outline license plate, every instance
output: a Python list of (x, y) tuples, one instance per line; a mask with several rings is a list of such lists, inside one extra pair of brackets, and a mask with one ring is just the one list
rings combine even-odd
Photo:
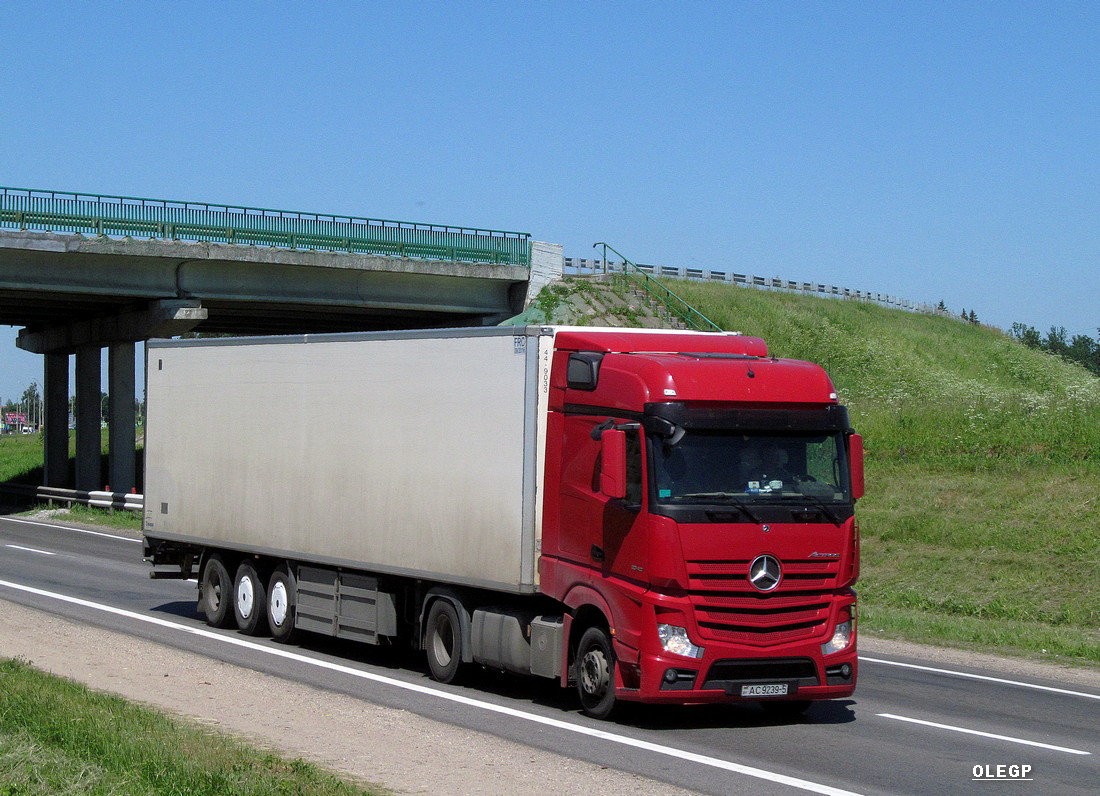
[(788, 695), (788, 684), (785, 683), (781, 684), (767, 684), (745, 685), (741, 685), (741, 697), (760, 697), (783, 696)]

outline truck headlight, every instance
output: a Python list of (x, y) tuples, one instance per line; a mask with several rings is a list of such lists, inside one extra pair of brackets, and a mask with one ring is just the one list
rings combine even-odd
[(827, 643), (822, 645), (822, 653), (826, 655), (838, 652), (847, 648), (851, 642), (852, 638), (852, 620), (849, 619), (836, 625), (833, 636)]
[(666, 624), (657, 624), (658, 633), (663, 649), (667, 652), (685, 657), (702, 658), (704, 654), (704, 649), (692, 643), (688, 637), (687, 630), (682, 627)]

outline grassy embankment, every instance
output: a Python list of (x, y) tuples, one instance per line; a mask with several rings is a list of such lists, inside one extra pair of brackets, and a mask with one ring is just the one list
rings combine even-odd
[(689, 282), (675, 282), (671, 288), (722, 327), (765, 338), (774, 355), (818, 362), (828, 370), (866, 443), (868, 492), (859, 508), (862, 536), (861, 633), (1074, 661), (1100, 662), (1100, 381), (1080, 367), (1016, 343), (999, 331), (945, 318), (885, 309), (876, 305)]
[[(25, 484), (38, 485), (42, 483), (42, 472), (44, 456), (42, 434), (0, 436), (0, 482), (10, 481)], [(66, 518), (72, 521), (138, 531), (141, 526), (141, 513), (126, 511), (109, 512), (74, 504)], [(75, 471), (75, 436), (70, 432), (69, 450), (71, 471)], [(107, 430), (102, 431), (103, 468), (106, 473)]]
[(59, 794), (188, 794), (273, 796), (291, 794), (323, 796), (380, 793), (346, 783), (319, 768), (299, 759), (290, 761), (251, 748), (230, 737), (172, 719), (119, 698), (89, 690), (80, 685), (43, 674), (18, 661), (0, 660), (0, 796), (55, 796)]

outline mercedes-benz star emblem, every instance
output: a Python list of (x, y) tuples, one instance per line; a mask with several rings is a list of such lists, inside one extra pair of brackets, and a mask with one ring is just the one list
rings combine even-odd
[(782, 570), (779, 560), (771, 555), (760, 555), (751, 562), (748, 575), (750, 583), (758, 590), (764, 592), (771, 591), (778, 586), (782, 578)]

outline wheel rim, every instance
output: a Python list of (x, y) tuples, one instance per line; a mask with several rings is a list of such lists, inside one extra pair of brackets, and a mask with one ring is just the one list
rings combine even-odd
[(211, 586), (211, 606), (216, 610), (220, 609), (222, 602), (222, 593), (223, 585), (220, 578), (214, 577)]
[(433, 654), (438, 663), (445, 667), (450, 663), (454, 646), (454, 634), (453, 629), (448, 621), (442, 618), (437, 625), (433, 634), (432, 644)]
[(246, 576), (241, 578), (238, 584), (236, 596), (238, 608), (241, 616), (247, 618), (251, 616), (253, 611), (255, 596), (254, 586), (251, 577)]
[(596, 649), (590, 649), (583, 657), (581, 663), (581, 683), (584, 693), (598, 699), (606, 693), (610, 682), (609, 669), (607, 659), (602, 650)]
[(270, 609), (271, 618), (276, 626), (282, 626), (285, 622), (287, 617), (288, 609), (287, 589), (285, 583), (280, 581), (275, 583), (271, 588)]

